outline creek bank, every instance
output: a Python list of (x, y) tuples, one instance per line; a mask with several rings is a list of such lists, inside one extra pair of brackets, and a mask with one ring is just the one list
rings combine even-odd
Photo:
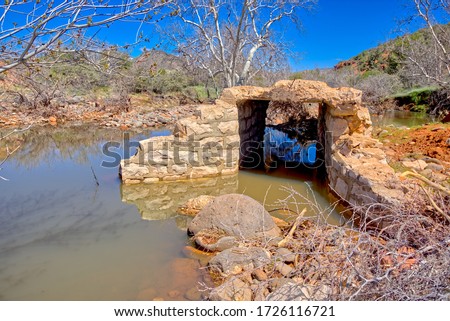
[[(207, 296), (208, 300), (238, 301), (303, 300), (361, 300), (390, 299), (395, 297), (397, 291), (417, 295), (434, 295), (432, 287), (424, 288), (420, 283), (423, 277), (428, 280), (429, 268), (434, 267), (439, 275), (439, 282), (449, 283), (445, 276), (447, 268), (441, 259), (449, 259), (446, 249), (439, 250), (429, 242), (434, 242), (448, 238), (448, 226), (436, 224), (429, 227), (415, 225), (409, 216), (403, 217), (399, 207), (393, 210), (399, 219), (395, 222), (409, 227), (399, 231), (397, 223), (385, 228), (382, 233), (372, 233), (363, 229), (356, 230), (350, 227), (325, 225), (306, 219), (301, 215), (287, 226), (282, 228), (279, 236), (269, 238), (259, 235), (248, 235), (244, 238), (234, 235), (234, 242), (225, 248), (204, 252), (203, 261), (215, 283)], [(209, 236), (212, 244), (222, 237), (231, 237), (213, 230), (203, 230), (201, 237)], [(430, 246), (438, 250), (440, 256), (434, 257), (435, 253), (420, 250)], [(201, 210), (198, 217), (203, 221), (208, 221), (211, 212), (207, 215)], [(422, 238), (410, 238), (410, 231), (413, 235), (420, 234)], [(202, 256), (200, 250), (190, 250), (197, 255)], [(239, 217), (245, 216), (245, 212), (236, 212)], [(193, 235), (193, 241), (197, 241), (198, 234)], [(414, 203), (408, 211), (413, 211), (415, 207)], [(408, 234), (408, 238), (404, 239), (402, 234)], [(235, 203), (234, 207), (239, 208), (239, 203)], [(220, 197), (227, 199), (228, 195)]]
[(56, 108), (47, 110), (15, 109), (5, 109), (0, 116), (0, 127), (12, 127), (49, 124), (53, 126), (75, 123), (92, 124), (98, 127), (106, 127), (119, 128), (123, 130), (145, 128), (152, 128), (161, 126), (172, 125), (178, 120), (192, 115), (196, 107), (195, 105), (179, 105), (158, 107), (146, 106), (131, 106), (127, 110), (120, 108), (109, 108), (92, 104), (71, 104)]
[(387, 161), (396, 171), (401, 172), (409, 171), (413, 170), (434, 182), (450, 188), (450, 124), (427, 124), (419, 127), (396, 127), (390, 126), (382, 128), (378, 128), (374, 131), (374, 135), (383, 143), (382, 147), (387, 157)]

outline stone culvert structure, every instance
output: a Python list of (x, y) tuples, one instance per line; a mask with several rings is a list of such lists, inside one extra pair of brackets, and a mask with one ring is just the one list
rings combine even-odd
[(393, 170), (387, 163), (379, 142), (371, 137), (372, 124), (368, 110), (361, 103), (361, 91), (351, 88), (332, 88), (321, 82), (301, 80), (279, 81), (273, 87), (267, 88), (244, 86), (225, 89), (215, 105), (203, 105), (198, 107), (196, 115), (178, 121), (171, 136), (155, 137), (141, 141), (137, 154), (121, 163), (120, 174), (125, 184), (150, 183), (235, 174), (240, 167), (255, 167), (262, 164), (262, 146), (268, 106), (270, 102), (287, 103), (300, 109), (306, 106), (318, 106), (318, 144), (323, 148), (317, 148), (319, 163), (325, 167), (329, 185), (336, 194), (353, 205), (358, 206), (373, 202), (395, 202), (402, 199), (403, 195)]

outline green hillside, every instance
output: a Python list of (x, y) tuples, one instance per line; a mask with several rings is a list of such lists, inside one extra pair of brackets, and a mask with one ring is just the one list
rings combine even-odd
[[(291, 79), (306, 79), (323, 81), (334, 87), (348, 86), (363, 90), (363, 99), (373, 111), (378, 112), (380, 108), (398, 108), (421, 112), (425, 111), (436, 115), (446, 113), (450, 108), (450, 90), (442, 83), (450, 83), (448, 74), (443, 66), (442, 57), (435, 56), (433, 51), (436, 47), (430, 30), (426, 27), (411, 34), (402, 36), (364, 51), (350, 59), (339, 62), (334, 68), (309, 70), (295, 73), (291, 75)], [(436, 35), (440, 38), (444, 47), (450, 52), (450, 24), (435, 26)], [(420, 68), (425, 68), (431, 77), (427, 77)], [(437, 78), (442, 81), (432, 81)]]
[[(381, 72), (389, 74), (395, 74), (401, 71), (403, 65), (406, 63), (404, 53), (410, 46), (428, 45), (432, 42), (431, 35), (428, 28), (424, 28), (413, 33), (398, 37), (395, 39), (379, 45), (377, 47), (366, 50), (351, 59), (338, 63), (334, 68), (338, 70), (350, 66), (361, 73)], [(450, 24), (445, 25), (439, 25), (440, 32), (449, 33), (450, 31)]]

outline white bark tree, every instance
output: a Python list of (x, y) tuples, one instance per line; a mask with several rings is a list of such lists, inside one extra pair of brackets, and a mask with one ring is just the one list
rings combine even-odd
[[(161, 8), (171, 1), (169, 0), (50, 0), (32, 0), (28, 1), (20, 0), (1, 0), (0, 9), (0, 73), (4, 72), (26, 62), (31, 63), (31, 59), (45, 53), (57, 51), (61, 48), (73, 47), (77, 45), (81, 36), (86, 29), (98, 29), (109, 25), (117, 21), (133, 21), (143, 23), (152, 19), (153, 15)], [(79, 50), (84, 48), (75, 48)]]
[(415, 17), (421, 19), (425, 26), (427, 31), (423, 38), (415, 39), (410, 39), (406, 38), (406, 43), (404, 44), (403, 53), (409, 62), (406, 67), (406, 72), (408, 76), (414, 79), (423, 79), (422, 83), (428, 83), (448, 87), (450, 84), (450, 0), (413, 0)]
[(187, 1), (174, 1), (171, 5), (171, 15), (177, 18), (181, 23), (179, 28), (170, 32), (179, 53), (187, 59), (189, 63), (206, 71), (211, 79), (215, 80), (220, 75), (225, 86), (245, 85), (262, 70), (273, 68), (285, 60), (285, 48), (281, 34), (288, 28), (294, 28), (299, 25), (298, 12), (303, 9), (307, 9), (313, 6), (318, 0), (245, 0), (241, 1), (221, 0), (189, 0)]

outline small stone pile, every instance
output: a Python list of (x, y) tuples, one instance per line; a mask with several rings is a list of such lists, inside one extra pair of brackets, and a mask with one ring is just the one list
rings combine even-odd
[[(198, 257), (203, 250), (203, 259), (199, 259), (208, 270), (216, 285), (210, 289), (207, 299), (214, 300), (234, 301), (295, 300), (299, 301), (326, 300), (375, 300), (384, 295), (396, 296), (395, 292), (383, 293), (403, 286), (405, 293), (415, 293), (419, 295), (427, 295), (428, 289), (418, 286), (408, 290), (408, 280), (423, 269), (420, 275), (427, 277), (426, 256), (415, 248), (422, 240), (401, 241), (396, 239), (399, 232), (395, 224), (391, 227), (385, 228), (383, 236), (344, 226), (321, 225), (303, 217), (303, 212), (299, 214), (296, 220), (281, 228), (277, 227), (270, 216), (258, 202), (244, 195), (236, 194), (217, 196), (203, 208), (188, 226), (188, 233), (192, 236), (197, 248), (191, 251)], [(401, 217), (398, 222), (406, 225), (411, 224), (407, 216), (403, 222)], [(442, 236), (446, 235), (445, 228), (440, 226)], [(425, 233), (424, 228), (419, 228), (420, 232)], [(190, 200), (189, 204), (198, 204)]]
[[(322, 262), (332, 261), (338, 272), (336, 264), (340, 260), (345, 261), (344, 257), (338, 255), (337, 246), (343, 245), (340, 241), (346, 235), (333, 234), (332, 229), (322, 232), (324, 237), (310, 240), (309, 236), (320, 233), (315, 224), (307, 220), (297, 221), (296, 226), (292, 227), (283, 222), (284, 229), (278, 228), (270, 215), (261, 204), (247, 196), (238, 194), (230, 194), (216, 197), (203, 208), (188, 226), (188, 232), (192, 237), (197, 247), (210, 255), (206, 257), (208, 269), (218, 286), (212, 289), (207, 298), (214, 300), (245, 300), (325, 300), (330, 298), (333, 292), (332, 285), (319, 281), (325, 275), (317, 268)], [(323, 257), (311, 257), (309, 247), (323, 246)], [(187, 210), (190, 205), (196, 206), (200, 204), (193, 199), (182, 207)], [(326, 244), (320, 244), (319, 240), (325, 240)], [(295, 231), (290, 235), (286, 232), (290, 230)], [(211, 257), (210, 252), (216, 255)]]

